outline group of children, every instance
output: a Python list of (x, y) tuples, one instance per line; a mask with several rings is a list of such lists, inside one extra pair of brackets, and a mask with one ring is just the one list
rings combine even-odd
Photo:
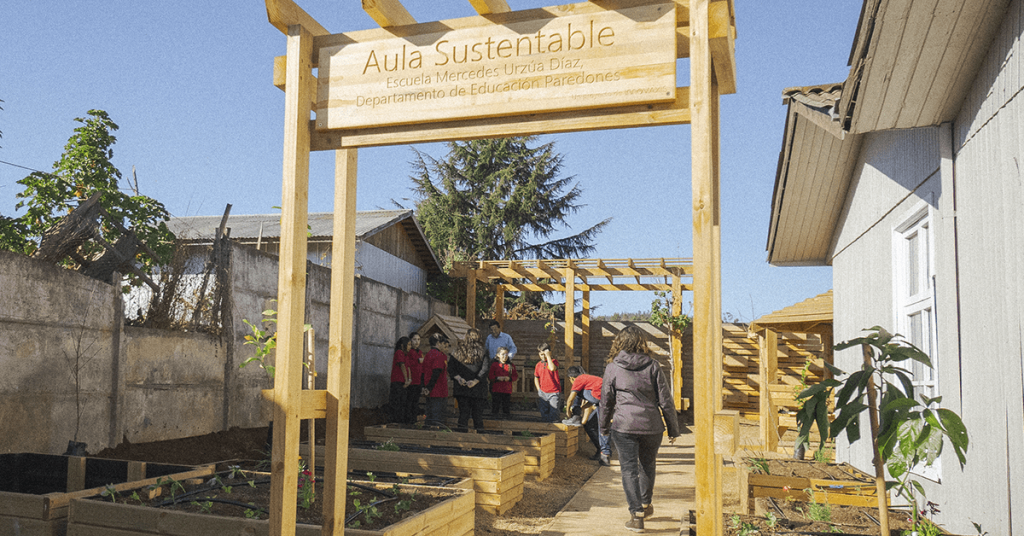
[[(426, 424), (444, 425), (444, 411), (449, 393), (447, 378), (453, 380), (453, 394), (459, 407), (458, 428), (466, 429), (472, 419), (474, 428), (482, 429), (484, 408), (489, 392), (492, 416), (511, 414), (511, 395), (519, 374), (512, 360), (517, 350), (510, 336), (502, 332), (496, 320), (489, 323), (490, 335), (482, 343), (477, 329), (470, 329), (465, 339), (453, 347), (444, 333), (433, 333), (429, 340), (430, 349), (424, 356), (420, 349), (420, 336), (416, 332), (400, 339), (396, 345), (392, 366), (389, 414), (391, 422), (414, 423), (417, 419), (420, 396), (425, 398)], [(538, 395), (537, 407), (543, 421), (583, 426), (598, 451), (593, 458), (604, 464), (609, 464), (610, 448), (606, 436), (600, 433), (597, 418), (591, 418), (600, 403), (602, 378), (586, 374), (580, 366), (569, 367), (567, 374), (572, 385), (565, 407), (561, 403), (561, 380), (558, 374), (559, 362), (553, 358), (549, 344), (543, 343), (538, 348), (538, 362), (534, 369), (534, 384)], [(562, 409), (570, 418), (561, 421)]]
[(448, 378), (453, 381), (453, 395), (458, 402), (459, 411), (458, 426), (465, 429), (472, 418), (474, 428), (482, 429), (484, 408), (489, 392), (491, 399), (491, 412), (493, 416), (511, 414), (511, 395), (514, 383), (519, 378), (517, 369), (511, 360), (516, 349), (508, 337), (511, 350), (506, 346), (494, 346), (492, 338), (504, 343), (499, 337), (488, 337), (487, 345), (481, 344), (479, 331), (471, 329), (464, 340), (453, 349), (447, 336), (442, 333), (431, 334), (429, 341), (430, 349), (424, 356), (420, 349), (420, 336), (415, 332), (397, 341), (392, 365), (390, 397), (388, 409), (390, 422), (413, 423), (417, 420), (420, 397), (425, 397), (426, 424), (440, 425), (444, 423), (444, 410), (449, 395)]

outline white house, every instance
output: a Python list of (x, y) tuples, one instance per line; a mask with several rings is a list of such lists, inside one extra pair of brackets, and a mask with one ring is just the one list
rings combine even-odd
[[(768, 260), (773, 265), (832, 265), (834, 282), (834, 337), (837, 342), (858, 336), (864, 328), (879, 325), (902, 334), (929, 354), (936, 366), (933, 375), (917, 369), (915, 380), (925, 392), (943, 396), (943, 404), (962, 416), (972, 440), (963, 472), (950, 448), (932, 469), (921, 471), (928, 499), (940, 505), (936, 520), (955, 533), (974, 533), (973, 521), (991, 534), (1024, 533), (1024, 363), (1024, 195), (1024, 98), (1024, 2), (1020, 0), (865, 0), (850, 57), (851, 72), (844, 83), (787, 89), (783, 97), (788, 109), (767, 242)], [(837, 456), (862, 468), (871, 469), (870, 445), (864, 440), (852, 445), (839, 444)], [(859, 367), (861, 353), (853, 349), (835, 353), (836, 366), (848, 371)]]

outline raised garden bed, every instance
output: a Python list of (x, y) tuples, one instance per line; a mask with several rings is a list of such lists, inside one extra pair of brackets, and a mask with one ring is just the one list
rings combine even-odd
[[(768, 498), (757, 499), (759, 509), (765, 512), (757, 515), (728, 513), (723, 515), (723, 536), (763, 536), (786, 535), (823, 536), (882, 536), (876, 508), (776, 500)], [(890, 510), (889, 517), (890, 536), (899, 536), (912, 527), (909, 511)], [(689, 535), (696, 536), (696, 517), (691, 509)]]
[(554, 434), (537, 435), (529, 431), (483, 430), (458, 432), (430, 427), (420, 428), (415, 426), (395, 424), (368, 426), (364, 428), (364, 434), (367, 440), (381, 442), (392, 441), (398, 443), (436, 447), (503, 449), (522, 451), (524, 455), (524, 469), (526, 473), (532, 475), (539, 481), (546, 479), (554, 469), (555, 461), (555, 439)]
[(180, 480), (211, 475), (214, 470), (212, 465), (199, 467), (69, 456), (26, 453), (0, 454), (0, 535), (57, 536), (65, 534), (69, 504), (72, 499), (99, 495), (108, 489), (121, 490), (154, 484), (158, 478), (170, 477)]
[(769, 497), (784, 500), (807, 501), (811, 499), (806, 490), (812, 490), (816, 501), (829, 504), (873, 507), (878, 508), (877, 493), (874, 477), (846, 463), (840, 464), (787, 459), (744, 458), (739, 470), (740, 511), (749, 514), (760, 514), (764, 512), (755, 511), (756, 498)]
[(511, 419), (497, 420), (484, 420), (485, 428), (511, 431), (516, 432), (528, 431), (537, 435), (554, 434), (555, 438), (555, 453), (557, 458), (564, 458), (573, 456), (579, 451), (579, 442), (583, 427), (571, 426), (560, 423), (549, 423), (538, 420), (520, 420), (517, 415), (515, 420)]
[[(270, 531), (266, 511), (269, 507), (270, 475), (266, 473), (243, 472), (225, 472), (216, 480), (178, 487), (174, 484), (165, 484), (154, 498), (139, 493), (153, 494), (151, 487), (125, 491), (114, 497), (72, 500), (68, 523), (70, 534), (77, 536), (95, 536), (115, 534), (119, 536), (149, 535), (176, 536), (251, 535), (266, 534)], [(403, 536), (421, 534), (439, 534), (461, 536), (473, 533), (475, 526), (473, 490), (464, 489), (365, 482), (349, 482), (346, 511), (346, 534), (362, 536), (377, 535)], [(300, 496), (297, 511), (297, 534), (313, 536), (322, 533), (318, 522), (322, 517), (322, 483), (317, 482), (314, 500), (304, 507)]]
[(447, 476), (467, 477), (472, 479), (477, 509), (498, 515), (504, 514), (523, 498), (524, 454), (520, 451), (485, 449), (464, 449), (448, 447), (427, 447), (404, 444), (388, 444), (388, 448), (396, 448), (400, 450), (380, 450), (383, 444), (359, 441), (350, 443), (348, 466), (357, 471), (380, 471), (416, 473), (428, 473)]

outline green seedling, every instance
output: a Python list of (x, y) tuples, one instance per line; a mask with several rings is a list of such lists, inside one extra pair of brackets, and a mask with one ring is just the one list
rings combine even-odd
[(118, 495), (118, 492), (114, 484), (107, 484), (104, 489), (105, 490), (101, 492), (101, 496), (109, 498), (112, 503), (117, 503), (116, 499)]

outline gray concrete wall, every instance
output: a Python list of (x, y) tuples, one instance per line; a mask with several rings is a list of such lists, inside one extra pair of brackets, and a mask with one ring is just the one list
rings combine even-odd
[[(273, 387), (267, 372), (255, 365), (239, 366), (256, 352), (244, 339), (252, 330), (243, 320), (260, 323), (263, 310), (276, 309), (278, 265), (275, 257), (246, 246), (233, 246), (224, 336), (124, 327), (121, 289), (18, 254), (0, 252), (0, 352), (0, 452), (62, 453), (74, 437), (78, 408), (82, 409), (77, 440), (87, 443), (91, 453), (127, 440), (135, 443), (200, 435), (233, 427), (254, 427), (267, 425), (261, 413), (260, 390)], [(386, 403), (394, 341), (418, 328), (436, 313), (451, 314), (449, 305), (361, 277), (356, 279), (352, 397), (353, 408), (376, 408)], [(330, 270), (310, 263), (307, 270), (306, 321), (314, 327), (318, 389), (326, 386), (330, 300)], [(80, 371), (77, 385), (71, 372)], [(274, 324), (263, 324), (272, 333)]]

